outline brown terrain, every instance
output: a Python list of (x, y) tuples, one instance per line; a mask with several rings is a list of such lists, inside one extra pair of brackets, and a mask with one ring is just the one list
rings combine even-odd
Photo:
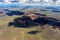
[[(47, 25), (43, 26), (44, 28), (43, 30), (40, 26), (36, 26), (31, 28), (14, 28), (14, 26), (10, 27), (6, 26), (9, 24), (7, 23), (12, 21), (17, 17), (21, 17), (19, 16), (14, 16), (8, 17), (10, 16), (3, 16), (5, 17), (0, 17), (0, 40), (60, 40), (60, 30), (56, 29), (52, 29), (52, 26)], [(46, 13), (47, 16), (51, 17), (57, 17), (58, 20), (60, 18), (58, 13), (57, 15), (55, 14), (50, 14), (47, 12), (43, 12)], [(34, 34), (29, 34), (26, 32), (33, 31), (36, 30), (43, 31), (40, 33), (35, 34), (33, 35)], [(55, 16), (53, 16), (53, 15), (54, 15)]]

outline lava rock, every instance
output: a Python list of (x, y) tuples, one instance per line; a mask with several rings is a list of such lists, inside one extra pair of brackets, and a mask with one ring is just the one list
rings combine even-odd
[(9, 16), (18, 15), (24, 15), (24, 12), (16, 11), (12, 11), (5, 13)]
[(40, 32), (36, 30), (37, 31), (31, 31), (27, 33), (29, 34), (36, 34)]

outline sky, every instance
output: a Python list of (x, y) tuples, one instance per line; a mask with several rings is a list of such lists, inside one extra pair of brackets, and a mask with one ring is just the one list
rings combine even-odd
[[(10, 1), (9, 3), (9, 0), (5, 0), (5, 3), (0, 3), (0, 7), (5, 7), (6, 7), (6, 8), (10, 6), (11, 7), (23, 6), (49, 6), (53, 5), (57, 6), (59, 4), (60, 7), (60, 1), (58, 0), (57, 4), (54, 3), (50, 0), (44, 0), (45, 2), (44, 3), (40, 3), (36, 4), (38, 3), (32, 3), (34, 4), (30, 3), (32, 4), (27, 3), (26, 5), (26, 0), (22, 1), (24, 0), (19, 0), (22, 2), (17, 3), (13, 3), (13, 5)], [(32, 1), (38, 2), (41, 0), (34, 0)], [(51, 3), (50, 4), (50, 2), (51, 2)], [(5, 5), (6, 6), (4, 6), (4, 5)]]

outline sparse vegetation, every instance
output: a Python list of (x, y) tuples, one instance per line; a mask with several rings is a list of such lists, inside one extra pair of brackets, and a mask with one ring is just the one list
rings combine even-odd
[[(2, 18), (0, 17), (0, 40), (60, 40), (60, 33), (58, 33), (58, 31), (52, 31), (56, 29), (51, 30), (52, 28), (50, 28), (52, 26), (53, 27), (55, 24), (53, 22), (57, 22), (59, 26), (60, 22), (58, 22), (54, 19), (53, 18), (47, 18), (47, 19), (49, 19), (50, 22), (52, 23), (49, 23), (49, 27), (47, 27), (47, 28), (45, 26), (46, 25), (46, 20), (45, 20), (46, 18), (43, 19), (44, 21), (42, 22), (42, 20), (41, 21), (40, 20), (38, 22), (40, 22), (38, 26), (34, 25), (33, 26), (29, 25), (30, 26), (30, 28), (29, 27), (27, 28), (27, 26), (25, 28), (17, 26), (14, 28), (14, 26), (11, 27), (9, 27), (10, 25), (8, 25), (8, 23), (12, 25), (11, 23), (15, 23), (15, 22), (22, 22), (25, 23), (25, 21), (21, 21), (20, 20), (19, 21), (18, 20), (16, 21), (14, 19), (18, 18), (18, 17), (21, 18), (21, 16), (16, 16), (15, 14), (14, 16), (6, 16), (6, 17), (3, 17)], [(31, 35), (31, 33), (35, 35)], [(46, 17), (46, 15), (43, 16)], [(28, 34), (29, 32), (30, 34)], [(41, 16), (43, 18), (42, 16)], [(52, 19), (50, 20), (50, 19)], [(52, 21), (54, 21), (52, 22)], [(43, 23), (41, 24), (41, 23)], [(42, 24), (44, 24), (42, 25)], [(40, 14), (41, 15), (41, 14)], [(28, 20), (27, 20), (28, 21)], [(10, 22), (10, 23), (9, 22)], [(32, 22), (31, 22), (32, 23)], [(44, 22), (45, 22), (45, 23)], [(17, 24), (17, 23), (16, 24)], [(53, 24), (54, 24), (54, 25)], [(8, 26), (7, 26), (8, 25)], [(57, 26), (57, 25), (56, 25)], [(45, 29), (46, 28), (46, 29)], [(59, 31), (60, 32), (60, 31)]]

